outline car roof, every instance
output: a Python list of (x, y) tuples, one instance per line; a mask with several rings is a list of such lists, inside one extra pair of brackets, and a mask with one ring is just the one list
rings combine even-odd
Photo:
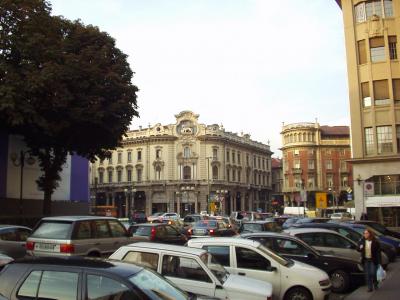
[(139, 248), (157, 250), (168, 251), (177, 252), (181, 253), (194, 255), (199, 256), (207, 252), (206, 250), (202, 249), (186, 247), (187, 246), (179, 246), (175, 245), (158, 243), (148, 242), (138, 242), (127, 245), (123, 246), (123, 247), (128, 248)]
[(0, 231), (1, 229), (16, 228), (20, 228), (24, 229), (33, 230), (30, 228), (25, 226), (15, 225), (11, 225), (1, 224), (0, 227)]
[(290, 228), (283, 231), (291, 234), (302, 233), (309, 233), (320, 232), (333, 233), (338, 234), (338, 233), (332, 230), (321, 228)]
[(275, 223), (275, 221), (271, 219), (272, 220), (263, 220), (249, 221), (245, 221), (244, 220), (243, 225), (246, 224), (260, 224), (271, 223)]
[(197, 238), (189, 240), (188, 242), (189, 246), (191, 244), (198, 243), (202, 243), (206, 242), (207, 244), (214, 243), (221, 243), (233, 245), (250, 246), (257, 247), (262, 244), (259, 243), (259, 242), (252, 240), (234, 237), (214, 237), (210, 238)]
[(141, 271), (144, 268), (133, 264), (110, 260), (104, 260), (92, 258), (78, 257), (27, 257), (27, 258), (16, 260), (10, 264), (37, 265), (61, 266), (74, 267), (82, 267), (87, 269), (98, 270), (103, 270), (107, 272), (121, 275), (125, 277), (128, 277), (137, 273)]
[(170, 225), (167, 223), (160, 223), (157, 222), (153, 223), (144, 223), (134, 224), (131, 226), (136, 227), (142, 226), (147, 227), (161, 226)]
[(279, 233), (275, 232), (253, 232), (251, 233), (244, 233), (239, 236), (246, 238), (247, 237), (259, 236), (262, 237), (262, 236), (269, 237), (288, 237), (296, 239), (298, 238), (292, 236), (287, 233), (283, 232)]
[(91, 220), (99, 220), (97, 219), (104, 220), (119, 220), (113, 217), (97, 216), (56, 216), (54, 217), (46, 217), (42, 218), (42, 221), (72, 221)]

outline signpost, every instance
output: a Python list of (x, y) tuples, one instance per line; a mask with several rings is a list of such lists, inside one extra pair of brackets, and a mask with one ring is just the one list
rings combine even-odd
[(320, 192), (315, 194), (316, 204), (316, 208), (322, 209), (326, 209), (327, 207), (327, 193), (323, 192)]

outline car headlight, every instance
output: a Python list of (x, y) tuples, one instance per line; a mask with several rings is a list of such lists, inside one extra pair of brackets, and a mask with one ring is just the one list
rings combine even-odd
[(326, 280), (319, 281), (319, 285), (322, 287), (325, 287), (330, 285), (330, 280), (328, 279), (324, 279)]
[(364, 271), (364, 269), (362, 265), (361, 264), (357, 264), (358, 269), (362, 272)]

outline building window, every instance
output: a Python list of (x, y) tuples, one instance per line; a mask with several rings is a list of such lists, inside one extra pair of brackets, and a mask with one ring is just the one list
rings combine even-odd
[(128, 151), (127, 154), (127, 161), (130, 162), (132, 161), (132, 155), (131, 151)]
[(340, 170), (344, 172), (348, 171), (347, 170), (347, 162), (345, 161), (341, 161), (340, 164)]
[(108, 164), (111, 165), (113, 164), (113, 161), (112, 152), (111, 155), (108, 159)]
[(229, 149), (226, 153), (226, 161), (229, 162), (230, 162), (230, 154)]
[(213, 159), (216, 160), (218, 159), (218, 149), (217, 148), (213, 148)]
[(230, 170), (228, 167), (226, 170), (226, 178), (229, 183), (230, 180)]
[(374, 92), (374, 101), (375, 105), (385, 105), (390, 104), (389, 93), (388, 85), (388, 81), (386, 80), (378, 80), (373, 82)]
[(345, 155), (345, 149), (340, 149), (340, 155), (343, 156)]
[(367, 62), (367, 56), (366, 45), (365, 40), (361, 40), (357, 42), (358, 46), (358, 64), (366, 64)]
[(258, 184), (261, 185), (261, 174), (258, 174)]
[(254, 180), (253, 184), (256, 185), (257, 185), (257, 175), (254, 171), (254, 178), (253, 182)]
[(232, 170), (232, 181), (235, 182), (236, 180), (236, 170)]
[(256, 158), (254, 155), (253, 160), (253, 167), (256, 168)]
[(389, 36), (389, 47), (390, 59), (392, 60), (396, 60), (397, 58), (397, 40), (396, 36)]
[(372, 105), (371, 96), (370, 98), (369, 82), (365, 82), (361, 83), (361, 90), (363, 102), (363, 107), (370, 107)]
[(142, 182), (142, 169), (137, 169), (137, 182)]
[(393, 15), (393, 13), (392, 0), (384, 0), (384, 15), (387, 19), (387, 17), (392, 17)]
[(315, 161), (313, 160), (308, 160), (308, 169), (314, 170), (313, 169), (315, 168)]
[(326, 160), (326, 168), (327, 170), (331, 170), (332, 168), (332, 160), (328, 159), (330, 160)]
[(312, 149), (308, 151), (308, 153), (310, 156), (314, 155), (314, 149)]
[(302, 189), (302, 180), (300, 175), (295, 175), (295, 180), (294, 178), (295, 182), (295, 187), (300, 189), (301, 187)]
[(191, 167), (189, 166), (184, 166), (183, 169), (183, 179), (186, 180), (190, 180), (191, 178)]
[(233, 150), (232, 155), (232, 163), (235, 164), (236, 160), (236, 154)]
[(294, 162), (294, 168), (296, 169), (300, 169), (300, 160), (299, 159), (295, 159)]
[(366, 155), (373, 154), (374, 152), (374, 144), (373, 129), (372, 127), (368, 127), (364, 129), (365, 139), (365, 151)]
[(156, 180), (161, 180), (161, 167), (159, 166), (157, 166), (155, 170), (156, 172)]
[(102, 165), (103, 165), (104, 161), (105, 160), (101, 159), (100, 160), (99, 164)]
[(265, 159), (262, 159), (262, 169), (265, 170)]
[(132, 170), (128, 169), (130, 170), (127, 170), (127, 181), (130, 182), (132, 181)]
[(184, 147), (184, 158), (190, 158), (191, 154), (190, 148), (188, 147)]
[(142, 152), (143, 151), (139, 150), (137, 152), (137, 160), (140, 161), (142, 160)]
[(315, 180), (313, 176), (309, 176), (307, 182), (308, 189), (309, 188), (314, 188), (315, 182), (314, 184)]
[(241, 163), (241, 154), (239, 151), (237, 154), (237, 159), (239, 166)]
[(331, 175), (327, 175), (326, 179), (327, 177), (327, 186), (332, 188), (333, 186), (333, 176)]
[(118, 164), (122, 164), (122, 154), (120, 151), (117, 155), (117, 162)]
[(258, 158), (258, 169), (261, 169), (261, 160), (262, 159)]
[(122, 182), (122, 172), (123, 171), (119, 170), (117, 172), (117, 181), (118, 183)]
[(400, 79), (393, 79), (392, 83), (393, 85), (393, 95), (395, 104), (400, 104)]
[(241, 172), (242, 171), (238, 170), (238, 182), (241, 182)]
[(400, 153), (400, 125), (397, 125), (396, 128), (396, 138), (397, 148), (397, 152)]
[(380, 126), (376, 128), (377, 130), (377, 135), (378, 153), (389, 153), (393, 152), (392, 143), (392, 127), (390, 126)]
[[(246, 165), (249, 166), (249, 154), (246, 154)], [(399, 98), (399, 100), (400, 100), (400, 99)]]
[(100, 172), (99, 173), (99, 183), (102, 184), (104, 183), (104, 172), (102, 171)]
[(371, 62), (380, 62), (385, 61), (385, 55), (384, 38), (382, 37), (375, 37), (377, 38), (372, 38), (371, 37), (370, 42)]
[(348, 185), (348, 177), (346, 176), (342, 176), (341, 179), (341, 186), (343, 187), (347, 187)]
[(161, 157), (161, 150), (160, 149), (156, 149), (156, 159), (160, 159)]
[(114, 171), (110, 170), (108, 172), (108, 182), (111, 183), (113, 182), (113, 172)]
[(360, 23), (366, 21), (366, 18), (365, 3), (364, 2), (357, 4), (355, 7), (355, 18), (357, 23)]
[(390, 0), (384, 0), (383, 2), (383, 6), (384, 10), (382, 12), (382, 1), (380, 0), (371, 0), (373, 1), (368, 1), (360, 3), (356, 5), (355, 6), (355, 18), (357, 23), (365, 22), (365, 21), (369, 19), (373, 16), (376, 15), (380, 17), (385, 17), (383, 18), (391, 17), (393, 16), (393, 12), (392, 1)]
[(218, 168), (217, 166), (213, 166), (212, 169), (212, 176), (213, 180), (218, 180)]

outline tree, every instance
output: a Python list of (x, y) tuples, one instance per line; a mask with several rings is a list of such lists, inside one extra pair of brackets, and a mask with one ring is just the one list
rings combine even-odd
[(60, 172), (68, 154), (78, 154), (92, 161), (97, 157), (105, 158), (111, 149), (115, 149), (128, 128), (133, 117), (138, 116), (136, 98), (137, 87), (131, 83), (133, 74), (127, 61), (127, 56), (116, 47), (114, 39), (94, 26), (86, 26), (77, 20), (73, 22), (60, 17), (51, 16), (51, 7), (45, 0), (2, 0), (0, 6), (0, 126), (13, 133), (22, 135), (31, 154), (37, 157), (43, 174), (37, 181), (38, 186), (44, 192), (43, 215), (51, 214), (51, 196), (58, 185), (60, 178)]

